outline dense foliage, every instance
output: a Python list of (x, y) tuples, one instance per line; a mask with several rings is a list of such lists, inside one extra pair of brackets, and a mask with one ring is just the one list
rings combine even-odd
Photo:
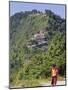
[[(21, 81), (26, 80), (44, 79), (44, 78), (50, 77), (50, 71), (52, 64), (56, 64), (60, 71), (60, 75), (63, 76), (65, 76), (66, 70), (66, 52), (66, 44), (65, 40), (66, 40), (65, 32), (66, 28), (65, 23), (66, 21), (59, 16), (54, 14), (53, 12), (49, 10), (45, 10), (45, 13), (39, 12), (41, 11), (33, 10), (32, 11), (28, 11), (17, 13), (14, 15), (10, 17), (10, 84), (14, 86), (15, 85), (22, 83), (22, 86), (27, 87), (27, 83), (26, 85)], [(42, 49), (36, 48), (32, 49), (31, 47), (30, 50), (27, 46), (27, 44), (30, 39), (34, 34), (43, 29), (47, 30), (45, 36), (47, 36), (48, 40), (48, 50), (46, 51), (40, 50)], [(30, 83), (32, 83), (31, 81)], [(35, 83), (37, 83), (36, 81)]]

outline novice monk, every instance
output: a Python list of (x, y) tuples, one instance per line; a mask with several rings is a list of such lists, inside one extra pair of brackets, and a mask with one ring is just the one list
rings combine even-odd
[(51, 84), (52, 86), (56, 86), (57, 82), (58, 70), (58, 69), (55, 64), (52, 66), (51, 72), (52, 76)]

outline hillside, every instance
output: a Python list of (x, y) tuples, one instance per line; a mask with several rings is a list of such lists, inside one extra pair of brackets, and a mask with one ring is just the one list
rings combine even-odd
[[(27, 81), (26, 83), (21, 82), (24, 80), (27, 80), (42, 79), (46, 78), (50, 76), (50, 69), (52, 65), (53, 64), (55, 63), (58, 67), (60, 70), (60, 74), (61, 76), (65, 76), (66, 67), (65, 69), (66, 61), (65, 63), (66, 58), (65, 54), (66, 50), (66, 44), (65, 40), (66, 36), (65, 37), (66, 28), (65, 30), (66, 24), (65, 26), (66, 21), (59, 16), (54, 14), (53, 12), (49, 10), (45, 10), (45, 13), (39, 12), (41, 11), (33, 10), (32, 11), (28, 11), (17, 13), (14, 15), (10, 17), (10, 82), (11, 86), (15, 86), (19, 84), (24, 87), (36, 86), (35, 83), (37, 82), (33, 82), (33, 85), (27, 85)], [(33, 36), (37, 36), (37, 33), (40, 36), (42, 37), (38, 39)], [(47, 43), (43, 45), (43, 42), (41, 41), (47, 41)], [(43, 36), (39, 33), (39, 32), (43, 32)], [(36, 46), (33, 49), (31, 46), (34, 45)], [(39, 46), (38, 42), (41, 42), (41, 45)], [(31, 47), (29, 49), (28, 46), (29, 44), (30, 46)], [(44, 37), (44, 39), (41, 38)], [(31, 81), (30, 83), (32, 83)], [(44, 40), (45, 39), (47, 40)]]

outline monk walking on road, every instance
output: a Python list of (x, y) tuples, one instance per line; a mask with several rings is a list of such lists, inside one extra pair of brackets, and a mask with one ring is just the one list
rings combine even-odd
[(57, 82), (58, 70), (58, 69), (54, 63), (51, 70), (52, 77), (51, 82), (52, 87), (53, 86), (56, 86)]

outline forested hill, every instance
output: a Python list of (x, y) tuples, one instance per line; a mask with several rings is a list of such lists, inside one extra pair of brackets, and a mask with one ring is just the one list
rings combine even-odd
[[(13, 85), (18, 83), (22, 80), (36, 79), (49, 77), (50, 75), (50, 69), (51, 65), (55, 63), (59, 68), (60, 70), (60, 75), (64, 76), (65, 74), (66, 69), (65, 68), (65, 63), (66, 58), (65, 54), (66, 50), (66, 44), (65, 40), (66, 36), (65, 37), (66, 29), (66, 23), (65, 19), (64, 19), (59, 16), (55, 14), (51, 11), (46, 9), (44, 13), (36, 10), (31, 10), (33, 11), (28, 11), (17, 13), (10, 17), (10, 83)], [(35, 42), (30, 41), (32, 40), (30, 39), (34, 37), (34, 35), (41, 31), (44, 33), (45, 38), (47, 38), (47, 46), (47, 50), (40, 49), (42, 48), (42, 45), (39, 49), (38, 45), (36, 48), (28, 48), (28, 44), (31, 43), (39, 43), (34, 41)], [(46, 46), (46, 45), (44, 45), (44, 49)]]

